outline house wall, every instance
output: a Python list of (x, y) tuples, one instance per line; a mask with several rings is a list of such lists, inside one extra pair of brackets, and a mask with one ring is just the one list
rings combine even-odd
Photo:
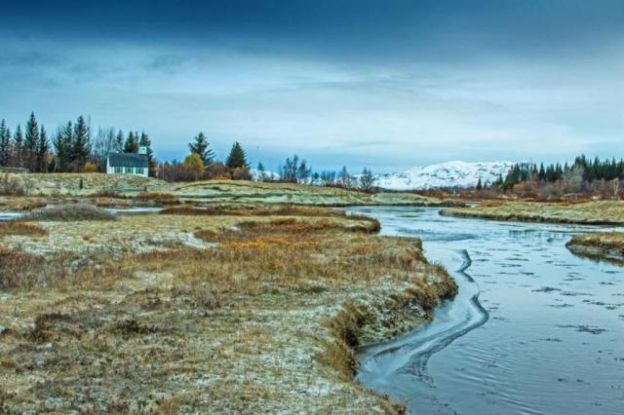
[(110, 160), (111, 159), (107, 158), (106, 173), (109, 174), (125, 174), (144, 177), (148, 177), (149, 173), (149, 168), (145, 168), (143, 169), (143, 173), (136, 173), (136, 168), (132, 168), (133, 172), (128, 174), (127, 169), (128, 168), (123, 167), (121, 173), (115, 173), (114, 166), (113, 168), (110, 164)]

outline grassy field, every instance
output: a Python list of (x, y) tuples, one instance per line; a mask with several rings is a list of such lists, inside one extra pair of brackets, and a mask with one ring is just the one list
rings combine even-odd
[(522, 202), (484, 201), (473, 207), (467, 208), (451, 208), (442, 210), (441, 214), (450, 216), (469, 217), (508, 221), (527, 221), (584, 224), (609, 224), (618, 225), (624, 223), (624, 201), (591, 201), (574, 203), (568, 202), (555, 203), (535, 202)]
[(441, 267), (427, 263), (418, 240), (375, 236), (380, 224), (373, 220), (318, 208), (270, 208), (217, 210), (174, 207), (161, 214), (120, 217), (116, 220), (49, 221), (0, 224), (0, 413), (397, 413), (402, 409), (353, 382), (355, 366), (353, 347), (361, 343), (376, 341), (402, 333), (425, 320), (439, 300), (454, 296), (457, 286)]
[(620, 232), (596, 232), (585, 234), (575, 235), (567, 244), (568, 249), (575, 254), (592, 259), (603, 260), (619, 264), (624, 266), (624, 233)]
[[(422, 196), (411, 193), (365, 193), (354, 190), (286, 183), (267, 183), (248, 181), (216, 180), (185, 183), (168, 183), (157, 179), (128, 176), (119, 176), (100, 174), (30, 174), (26, 175), (11, 175), (11, 180), (17, 180), (27, 196), (37, 202), (64, 199), (69, 197), (99, 199), (102, 204), (128, 205), (138, 203), (172, 203), (176, 201), (209, 204), (283, 204), (327, 206), (372, 205), (458, 206), (458, 202)], [(0, 198), (0, 209), (14, 203), (18, 203), (15, 198)]]

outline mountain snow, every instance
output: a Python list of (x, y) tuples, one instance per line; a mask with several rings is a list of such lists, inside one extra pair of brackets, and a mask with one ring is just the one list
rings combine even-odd
[(493, 183), (500, 175), (505, 176), (515, 163), (510, 161), (476, 162), (451, 161), (422, 167), (416, 167), (402, 173), (394, 173), (377, 175), (375, 185), (381, 188), (389, 190), (417, 190), (437, 188), (450, 188), (454, 187), (463, 188), (475, 187), (480, 178), (483, 184)]
[[(508, 161), (478, 162), (451, 161), (422, 167), (416, 167), (404, 172), (376, 175), (374, 186), (389, 190), (417, 190), (443, 188), (466, 188), (475, 187), (480, 178), (484, 185), (495, 182), (501, 175), (504, 177), (516, 163)], [(279, 180), (279, 174), (271, 171), (265, 171), (264, 179)], [(252, 168), (251, 173), (253, 180), (262, 180), (260, 172)], [(316, 183), (310, 180), (307, 184), (320, 185), (320, 182)]]

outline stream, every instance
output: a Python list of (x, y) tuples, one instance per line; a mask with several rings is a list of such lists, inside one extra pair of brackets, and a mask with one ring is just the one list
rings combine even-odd
[(573, 234), (593, 230), (597, 227), (535, 223), (502, 222), (438, 216), (438, 209), (422, 208), (367, 207), (349, 209), (380, 219), (383, 235), (417, 237), (422, 239), (427, 259), (445, 266), (458, 283), (459, 292), (455, 299), (445, 302), (436, 309), (431, 321), (409, 333), (388, 342), (361, 348), (358, 355), (360, 365), (357, 379), (364, 385), (397, 401), (405, 402), (411, 414), (624, 414), (624, 268), (575, 257), (564, 246)]

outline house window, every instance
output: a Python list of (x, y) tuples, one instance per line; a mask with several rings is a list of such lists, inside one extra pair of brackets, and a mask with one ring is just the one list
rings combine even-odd
[(114, 173), (117, 174), (122, 174), (122, 168), (120, 167), (114, 167)]
[(135, 173), (139, 175), (143, 175), (144, 173), (144, 168), (136, 168)]
[(133, 174), (133, 168), (131, 167), (126, 167), (125, 169), (125, 173), (128, 174)]

